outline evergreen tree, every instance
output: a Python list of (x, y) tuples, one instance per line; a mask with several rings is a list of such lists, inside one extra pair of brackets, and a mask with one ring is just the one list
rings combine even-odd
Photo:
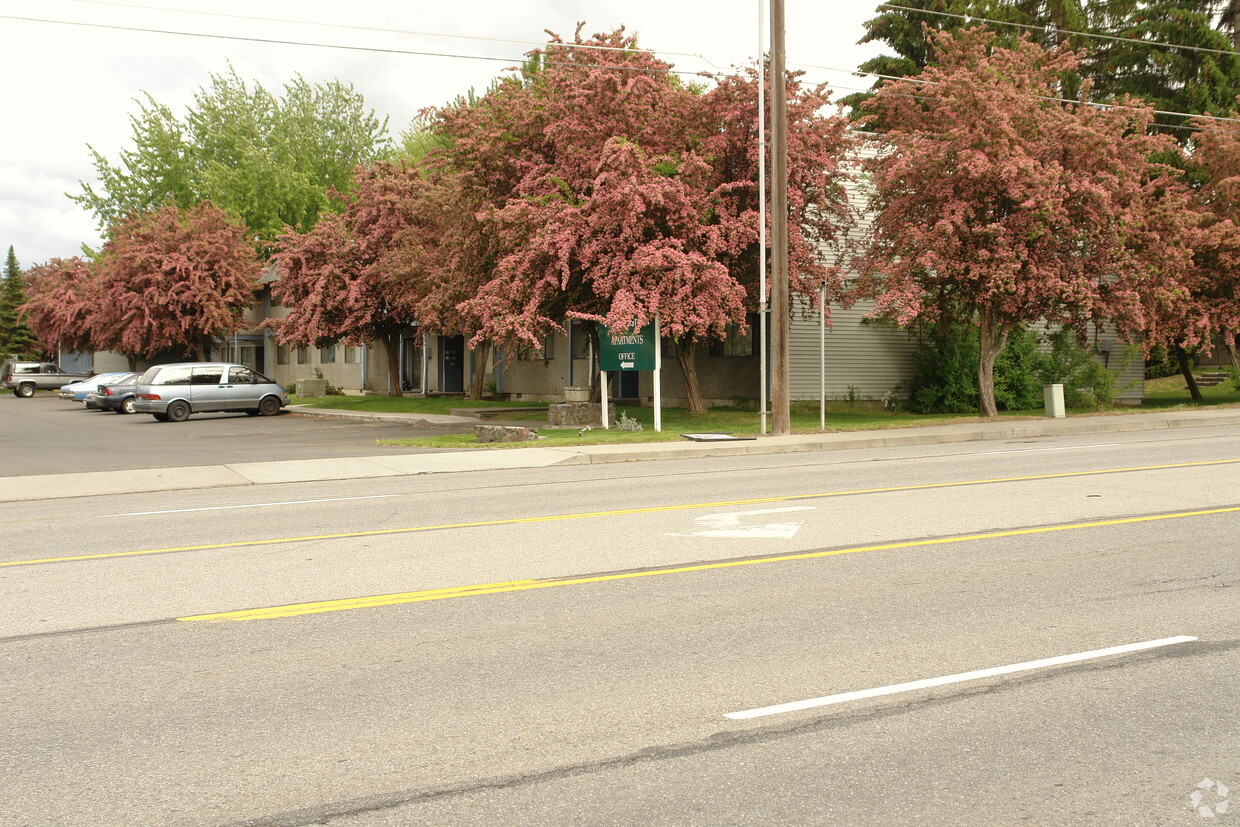
[[(1131, 95), (1144, 99), (1160, 111), (1225, 115), (1240, 92), (1240, 58), (1234, 47), (1237, 0), (979, 0), (904, 0), (902, 10), (880, 5), (876, 17), (866, 22), (866, 33), (861, 42), (886, 42), (897, 55), (881, 55), (862, 64), (860, 69), (882, 75), (905, 77), (915, 75), (937, 59), (926, 33), (981, 24), (983, 18), (996, 34), (995, 46), (1006, 47), (1016, 38), (1027, 37), (1050, 49), (1064, 44), (1081, 56), (1078, 72), (1060, 79), (1062, 97), (1076, 97), (1083, 77), (1091, 80), (1090, 99), (1103, 103)], [(1156, 125), (1184, 143), (1192, 132), (1183, 128), (1186, 116), (1157, 115)], [(843, 99), (855, 109), (873, 93), (859, 93)]]
[(15, 255), (14, 248), (10, 245), (5, 263), (3, 280), (0, 284), (0, 355), (8, 356), (29, 357), (37, 356), (40, 350), (39, 343), (30, 328), (20, 319), (18, 310), (26, 301), (24, 280)]

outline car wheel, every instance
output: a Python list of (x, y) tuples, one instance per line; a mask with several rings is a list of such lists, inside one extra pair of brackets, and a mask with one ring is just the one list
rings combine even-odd
[(134, 397), (129, 397), (124, 399), (116, 410), (116, 413), (121, 414), (132, 414), (136, 412), (136, 405)]
[(170, 421), (177, 422), (185, 421), (189, 416), (191, 411), (189, 404), (183, 401), (178, 400), (169, 405), (166, 411), (166, 415)]
[(35, 388), (33, 384), (27, 383), (22, 383), (14, 391), (15, 395), (21, 398), (30, 398), (34, 396), (35, 392)]
[(264, 416), (271, 416), (279, 413), (281, 407), (278, 398), (268, 396), (261, 400), (259, 406), (259, 413)]
[(249, 416), (256, 416), (260, 414), (260, 411), (256, 409), (248, 409), (243, 412)]
[(154, 413), (152, 415), (154, 419), (161, 422), (165, 422), (169, 421), (168, 415), (163, 413)]

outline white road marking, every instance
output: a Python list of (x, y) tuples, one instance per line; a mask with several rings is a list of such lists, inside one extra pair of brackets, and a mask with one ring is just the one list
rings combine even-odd
[(993, 455), (1036, 452), (1065, 451), (1091, 448), (1112, 447), (1116, 447), (1121, 445), (1121, 443), (1106, 443), (1104, 444), (1046, 448), (1024, 449), (1017, 449), (997, 451), (978, 452), (970, 453), (969, 456), (978, 455)]
[(739, 720), (750, 719), (905, 692), (1026, 671), (1057, 666), (1195, 641), (1197, 637), (1187, 636), (1172, 637), (1047, 658), (1004, 666), (856, 691), (725, 714), (726, 718)]
[(674, 533), (668, 536), (695, 536), (718, 538), (764, 539), (766, 538), (789, 539), (796, 535), (803, 523), (798, 521), (746, 525), (742, 523), (742, 518), (758, 515), (815, 510), (813, 506), (794, 506), (788, 507), (701, 515), (694, 518), (693, 522), (703, 529), (687, 535)]
[(118, 517), (139, 516), (220, 510), (225, 510), (307, 504), (387, 498), (403, 496), (399, 494), (387, 494), (349, 497), (260, 503), (231, 505), (150, 511), (121, 513), (108, 515), (99, 515), (103, 517)]

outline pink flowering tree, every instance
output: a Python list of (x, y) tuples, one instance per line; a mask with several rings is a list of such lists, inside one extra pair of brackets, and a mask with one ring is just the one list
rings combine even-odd
[(254, 302), (260, 265), (246, 230), (207, 200), (183, 211), (171, 203), (151, 213), (134, 215), (111, 229), (98, 264), (98, 308), (90, 317), (91, 338), (95, 347), (127, 354), (132, 368), (138, 357), (169, 351), (205, 358), (214, 342), (235, 332), (242, 324), (244, 313)]
[[(1129, 238), (1135, 226), (1152, 233), (1158, 222), (1148, 217), (1165, 185), (1174, 188), (1164, 169), (1148, 160), (1153, 152), (1169, 149), (1168, 139), (1149, 136), (1150, 110), (1135, 104), (1109, 109), (1059, 102), (1059, 78), (1077, 65), (1072, 53), (1053, 53), (1025, 40), (1009, 49), (994, 47), (991, 33), (981, 28), (933, 35), (938, 62), (918, 77), (889, 83), (863, 107), (866, 117), (883, 123), (882, 150), (867, 166), (872, 188), (873, 231), (858, 265), (860, 275), (853, 295), (875, 298), (877, 314), (906, 324), (918, 318), (934, 321), (953, 316), (978, 324), (980, 414), (995, 417), (993, 366), (1013, 329), (1040, 321), (1072, 325), (1106, 318), (1124, 294), (1145, 291), (1154, 279)], [(1165, 256), (1182, 262), (1186, 235), (1169, 231)], [(1107, 287), (1116, 280), (1124, 282), (1124, 292)]]
[[(568, 318), (618, 327), (643, 324), (658, 316), (663, 332), (675, 342), (691, 412), (705, 411), (694, 362), (695, 342), (722, 338), (729, 324), (744, 326), (746, 311), (755, 307), (758, 224), (753, 79), (719, 86), (717, 92), (687, 83), (672, 72), (672, 66), (636, 47), (636, 40), (621, 30), (571, 42), (556, 39), (533, 54), (521, 76), (500, 81), (486, 97), (439, 114), (438, 128), (452, 141), (447, 154), (463, 185), (477, 195), (478, 217), (493, 234), (495, 255), (491, 276), (457, 310), (475, 323), (476, 338), (533, 347)], [(820, 233), (802, 224), (828, 225), (845, 199), (836, 177), (816, 190), (803, 192), (792, 207), (799, 218), (814, 214), (814, 221), (797, 223), (798, 287), (816, 289), (828, 275), (813, 246)], [(804, 146), (838, 150), (843, 144), (843, 124), (815, 115), (822, 101), (821, 92), (798, 97), (797, 123), (811, 125), (826, 135), (817, 143), (808, 136)], [(836, 156), (823, 167), (827, 176), (839, 176)], [(609, 47), (606, 61), (592, 47)], [(807, 174), (806, 181), (822, 182), (823, 175)], [(819, 160), (808, 148), (806, 162)]]
[(278, 239), (275, 257), (280, 273), (272, 295), (289, 310), (287, 316), (266, 322), (275, 329), (278, 342), (322, 347), (336, 342), (356, 346), (375, 340), (382, 341), (387, 358), (389, 391), (399, 396), (399, 339), (402, 331), (417, 318), (415, 282), (395, 274), (386, 260), (396, 245), (396, 237), (419, 224), (419, 193), (423, 186), (417, 169), (403, 164), (380, 164), (355, 170), (355, 191), (345, 198), (344, 212), (324, 216), (309, 233), (299, 233), (289, 228)]
[(1198, 246), (1196, 263), (1200, 269), (1200, 285), (1196, 293), (1202, 303), (1214, 335), (1221, 337), (1234, 368), (1240, 369), (1240, 360), (1236, 346), (1240, 330), (1240, 129), (1235, 125), (1240, 116), (1240, 111), (1231, 113), (1231, 120), (1225, 121), (1202, 118), (1193, 123), (1200, 130), (1194, 136), (1193, 162), (1203, 175), (1203, 183), (1194, 193), (1194, 204), (1203, 217), (1203, 236)]
[(83, 350), (92, 347), (91, 320), (99, 305), (97, 275), (89, 262), (79, 256), (67, 259), (54, 258), (25, 272), (27, 299), (19, 310), (20, 318), (24, 319), (40, 342), (45, 352), (53, 353), (61, 347), (71, 350)]

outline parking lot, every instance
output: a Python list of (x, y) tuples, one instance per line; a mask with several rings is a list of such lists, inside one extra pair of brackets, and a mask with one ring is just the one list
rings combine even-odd
[(7, 392), (0, 395), (0, 476), (14, 476), (305, 459), (393, 454), (427, 449), (407, 449), (374, 444), (379, 439), (451, 433), (396, 423), (330, 419), (286, 412), (274, 417), (254, 417), (243, 414), (196, 414), (183, 423), (158, 422), (148, 415), (121, 415), (86, 410), (81, 404), (62, 400), (50, 393), (40, 393), (30, 399), (20, 399)]

